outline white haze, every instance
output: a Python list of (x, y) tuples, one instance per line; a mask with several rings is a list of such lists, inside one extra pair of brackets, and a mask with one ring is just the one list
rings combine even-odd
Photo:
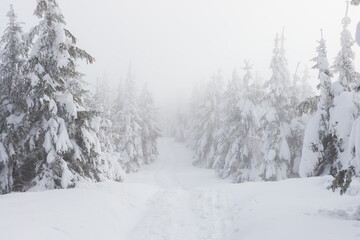
[[(250, 60), (263, 79), (268, 79), (270, 75), (269, 65), (272, 53), (275, 34), (286, 27), (286, 47), (290, 70), (294, 72), (299, 61), (311, 67), (309, 60), (315, 55), (316, 40), (320, 37), (320, 28), (324, 29), (324, 33), (327, 40), (330, 59), (334, 57), (339, 49), (341, 22), (345, 12), (345, 0), (303, 0), (299, 1), (277, 0), (150, 0), (58, 0), (67, 21), (69, 29), (77, 36), (80, 46), (92, 54), (97, 60), (94, 65), (83, 65), (82, 69), (89, 83), (94, 87), (97, 78), (106, 75), (110, 82), (112, 89), (116, 89), (118, 79), (126, 74), (130, 61), (139, 86), (146, 81), (154, 94), (158, 106), (163, 107), (179, 102), (190, 94), (194, 84), (207, 79), (220, 68), (227, 79), (230, 75), (234, 67), (240, 69), (245, 58)], [(32, 15), (36, 0), (0, 0), (0, 29), (2, 33), (7, 23), (6, 14), (9, 4), (13, 3), (20, 21), (26, 22), (25, 31), (37, 23), (37, 19)], [(360, 18), (360, 8), (351, 7), (349, 16), (353, 19), (350, 29), (353, 33)]]

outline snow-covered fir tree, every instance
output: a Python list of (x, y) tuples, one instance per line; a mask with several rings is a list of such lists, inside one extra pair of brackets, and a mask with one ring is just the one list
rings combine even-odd
[(354, 156), (354, 147), (352, 143), (349, 139), (354, 120), (358, 113), (358, 109), (355, 104), (353, 89), (357, 83), (357, 78), (358, 74), (355, 70), (354, 63), (355, 54), (352, 48), (354, 41), (348, 28), (351, 20), (348, 16), (349, 2), (347, 2), (346, 14), (342, 21), (343, 29), (341, 33), (341, 48), (335, 60), (333, 68), (339, 76), (338, 81), (331, 84), (331, 78), (332, 74), (328, 68), (328, 62), (326, 56), (326, 50), (325, 41), (322, 39), (318, 48), (318, 57), (314, 59), (318, 64), (314, 67), (319, 69), (319, 73), (321, 96), (317, 112), (308, 124), (305, 136), (303, 152), (300, 170), (300, 175), (304, 177), (308, 176), (330, 174), (334, 176), (342, 169), (349, 167), (350, 161)]
[(282, 40), (280, 48), (278, 35), (275, 40), (275, 47), (273, 53), (274, 53), (271, 64), (272, 76), (266, 84), (270, 89), (268, 96), (268, 100), (269, 104), (266, 112), (263, 118), (262, 123), (265, 134), (265, 140), (263, 146), (264, 159), (260, 169), (263, 180), (280, 180), (286, 178), (288, 175), (288, 170), (291, 159), (289, 146), (285, 137), (288, 135), (289, 129), (288, 125), (290, 121), (290, 107), (289, 96), (288, 98), (290, 83), (290, 75), (287, 66), (287, 61), (284, 55), (283, 44)]
[(261, 114), (260, 103), (257, 97), (253, 82), (252, 73), (252, 67), (246, 60), (244, 69), (246, 73), (241, 82), (235, 71), (232, 80), (229, 84), (224, 96), (224, 104), (223, 113), (224, 119), (221, 125), (219, 132), (220, 143), (218, 145), (216, 156), (215, 168), (221, 178), (228, 178), (234, 182), (254, 181), (259, 179), (258, 169), (259, 169), (258, 159), (261, 159), (259, 146), (261, 146), (260, 120)]
[[(206, 89), (206, 84), (205, 82), (201, 82), (194, 87), (191, 94), (189, 103), (189, 107), (181, 110), (180, 117), (177, 121), (180, 125), (184, 125), (184, 131), (180, 134), (186, 137), (185, 144), (189, 147), (193, 149), (195, 149), (197, 139), (196, 136), (197, 125), (198, 121), (197, 122), (198, 113), (202, 106), (203, 99), (205, 99), (205, 93), (204, 89)], [(181, 119), (183, 119), (183, 123), (181, 123)], [(176, 124), (175, 127), (176, 129)]]
[(95, 113), (84, 106), (84, 97), (86, 93), (84, 89), (83, 74), (77, 71), (77, 60), (85, 60), (89, 63), (94, 63), (94, 58), (84, 51), (76, 46), (77, 40), (73, 34), (67, 29), (64, 18), (56, 0), (38, 0), (34, 14), (40, 19), (39, 24), (33, 29), (30, 35), (35, 41), (30, 54), (30, 72), (31, 86), (26, 103), (29, 109), (28, 123), (30, 131), (20, 144), (24, 146), (24, 152), (17, 166), (17, 174), (14, 178), (15, 190), (23, 191), (32, 188), (50, 189), (55, 188), (66, 188), (74, 186), (76, 182), (87, 179), (98, 181), (102, 178), (100, 154), (101, 147), (95, 131), (91, 124)]
[(214, 164), (213, 166), (216, 170), (220, 178), (227, 178), (239, 169), (230, 166), (236, 161), (233, 160), (239, 156), (235, 156), (239, 146), (240, 146), (240, 142), (236, 142), (236, 134), (242, 134), (238, 132), (239, 122), (241, 114), (240, 110), (237, 105), (241, 98), (241, 92), (242, 94), (241, 85), (241, 80), (236, 69), (235, 68), (232, 75), (232, 79), (228, 82), (227, 87), (223, 95), (223, 99), (220, 106), (220, 123), (217, 130), (216, 128), (214, 131), (215, 138), (220, 139), (214, 155)]
[(131, 67), (130, 67), (123, 86), (119, 88), (124, 90), (122, 93), (120, 92), (115, 104), (114, 115), (117, 118), (114, 122), (114, 128), (117, 132), (118, 136), (115, 142), (117, 148), (121, 153), (125, 164), (126, 172), (133, 172), (138, 171), (145, 162), (142, 149), (142, 138), (141, 119), (138, 104), (138, 100), (136, 92), (134, 77), (131, 71)]
[[(338, 81), (344, 89), (341, 89), (338, 85), (336, 91), (351, 91), (357, 83), (355, 82), (356, 80), (355, 68), (354, 64), (355, 54), (352, 48), (355, 42), (350, 31), (349, 31), (348, 27), (352, 20), (348, 17), (349, 3), (347, 3), (347, 7), (345, 16), (342, 20), (343, 29), (341, 33), (341, 49), (335, 59), (333, 67), (334, 71), (340, 75)], [(337, 94), (337, 92), (334, 93)]]
[(330, 123), (334, 130), (334, 134), (337, 138), (338, 158), (334, 164), (332, 174), (334, 175), (344, 167), (347, 167), (351, 158), (349, 150), (349, 138), (352, 125), (358, 113), (358, 109), (355, 104), (355, 98), (353, 90), (358, 83), (358, 74), (355, 70), (354, 60), (355, 54), (352, 48), (354, 41), (348, 28), (351, 20), (348, 16), (349, 2), (347, 2), (346, 14), (342, 21), (343, 29), (341, 33), (341, 49), (335, 60), (333, 67), (338, 75), (338, 81), (333, 84), (332, 89), (334, 96), (334, 105), (331, 110), (330, 119)]
[(148, 91), (147, 85), (145, 85), (139, 100), (139, 105), (141, 121), (141, 129), (142, 149), (144, 160), (147, 165), (155, 161), (155, 159), (158, 154), (157, 144), (157, 140), (160, 136), (160, 130), (157, 124), (157, 116), (153, 98), (152, 94)]
[(116, 181), (120, 181), (124, 179), (124, 165), (123, 160), (120, 155), (120, 152), (116, 151), (116, 148), (114, 144), (114, 133), (113, 124), (111, 120), (111, 116), (113, 115), (112, 104), (111, 99), (109, 95), (110, 87), (108, 84), (107, 78), (105, 76), (101, 79), (97, 79), (97, 85), (95, 93), (88, 98), (88, 105), (98, 113), (91, 123), (94, 130), (95, 129), (101, 145), (101, 152), (100, 156), (102, 163), (101, 167), (104, 174), (107, 179), (111, 179)]
[(208, 84), (202, 100), (201, 101), (195, 116), (194, 122), (192, 125), (192, 129), (194, 138), (192, 141), (192, 146), (195, 151), (194, 164), (200, 166), (208, 168), (212, 168), (214, 163), (214, 156), (216, 149), (218, 139), (215, 138), (216, 131), (219, 127), (220, 123), (220, 107), (223, 91), (222, 93), (223, 78), (219, 70), (219, 73), (213, 76), (211, 81)]
[(112, 134), (112, 140), (115, 146), (116, 151), (121, 152), (123, 147), (121, 143), (122, 143), (121, 129), (122, 125), (122, 117), (124, 102), (124, 83), (122, 78), (120, 78), (118, 84), (117, 88), (116, 97), (113, 104), (112, 105), (112, 113), (110, 117), (110, 119), (112, 122), (113, 133)]
[(0, 54), (0, 81), (1, 85), (0, 94), (0, 194), (9, 192), (13, 190), (14, 186), (13, 174), (17, 167), (18, 162), (18, 158), (21, 154), (22, 150), (18, 143), (25, 137), (27, 127), (25, 121), (27, 113), (27, 105), (25, 104), (24, 97), (27, 92), (26, 80), (27, 64), (27, 48), (24, 41), (21, 24), (17, 22), (17, 17), (11, 4), (10, 10), (7, 14), (9, 21), (4, 33), (1, 38), (0, 43), (2, 47)]
[(317, 112), (310, 120), (306, 128), (305, 136), (303, 146), (301, 162), (299, 172), (301, 177), (313, 176), (317, 176), (325, 174), (329, 174), (332, 170), (334, 164), (337, 160), (338, 156), (338, 139), (337, 139), (330, 121), (330, 111), (334, 104), (334, 97), (331, 88), (331, 79), (332, 75), (329, 69), (329, 63), (327, 57), (326, 43), (322, 35), (317, 48), (318, 55), (313, 60), (316, 64), (313, 68), (319, 70), (319, 76), (321, 96)]

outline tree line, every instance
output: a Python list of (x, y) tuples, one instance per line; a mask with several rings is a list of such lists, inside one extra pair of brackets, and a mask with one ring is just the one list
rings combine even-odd
[[(322, 32), (316, 51), (316, 55), (312, 60), (318, 73), (318, 79), (311, 78), (307, 69), (300, 75), (299, 66), (293, 76), (289, 71), (285, 51), (285, 33), (276, 36), (273, 54), (270, 64), (272, 75), (264, 82), (254, 75), (251, 64), (246, 60), (241, 78), (235, 69), (230, 80), (225, 84), (221, 74), (215, 74), (207, 84), (194, 90), (189, 110), (179, 115), (172, 134), (177, 140), (186, 142), (195, 152), (194, 164), (202, 167), (214, 169), (219, 177), (229, 179), (234, 182), (255, 181), (275, 181), (288, 178), (333, 175), (335, 179), (332, 188), (347, 187), (352, 176), (360, 172), (359, 96), (360, 74), (355, 71), (353, 46), (355, 42), (348, 28), (351, 20), (348, 16), (348, 3), (345, 17), (342, 20), (343, 29), (340, 35), (341, 43), (340, 49), (333, 63), (329, 64), (325, 39)], [(308, 81), (315, 81), (321, 96), (317, 96)], [(357, 6), (358, 0), (351, 3)]]

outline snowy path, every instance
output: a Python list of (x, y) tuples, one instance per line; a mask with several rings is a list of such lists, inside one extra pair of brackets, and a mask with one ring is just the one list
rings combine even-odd
[[(218, 209), (221, 205), (218, 191), (213, 191), (212, 188), (222, 183), (215, 176), (213, 170), (204, 170), (196, 168), (192, 166), (192, 153), (186, 149), (180, 144), (168, 139), (161, 139), (159, 145), (161, 154), (157, 162), (152, 165), (146, 167), (143, 172), (130, 175), (126, 182), (135, 184), (146, 183), (159, 188), (159, 191), (150, 198), (147, 204), (147, 209), (142, 219), (130, 234), (127, 239), (141, 240), (144, 239), (167, 239), (182, 240), (203, 239), (222, 239), (220, 235), (216, 238), (212, 232), (221, 229), (221, 217)], [(223, 200), (222, 204), (227, 203)]]
[(360, 239), (360, 221), (345, 220), (347, 214), (352, 214), (360, 204), (360, 182), (353, 187), (350, 194), (342, 197), (325, 189), (329, 182), (329, 178), (296, 179), (273, 183), (257, 183), (233, 184), (217, 179), (213, 171), (201, 169), (192, 166), (192, 153), (183, 146), (168, 139), (161, 139), (159, 143), (160, 149), (160, 156), (157, 162), (144, 168), (141, 172), (129, 175), (125, 183), (116, 183), (84, 184), (75, 189), (33, 193), (13, 194), (0, 196), (0, 240), (21, 240), (26, 239), (49, 240), (192, 240), (332, 240), (344, 239), (349, 240)]
[(126, 182), (133, 183), (145, 183), (158, 187), (159, 191), (150, 198), (147, 204), (147, 209), (141, 220), (128, 237), (129, 240), (185, 240), (214, 240), (257, 239), (261, 240), (270, 239), (283, 240), (296, 239), (360, 239), (360, 222), (345, 221), (337, 218), (329, 218), (320, 213), (343, 208), (342, 204), (353, 207), (352, 212), (360, 204), (359, 197), (342, 197), (325, 190), (329, 180), (323, 178), (315, 179), (290, 180), (277, 183), (261, 183), (233, 184), (217, 179), (213, 170), (200, 169), (192, 166), (192, 153), (180, 144), (168, 139), (161, 139), (159, 146), (161, 155), (155, 164), (147, 167), (144, 171), (130, 176)]

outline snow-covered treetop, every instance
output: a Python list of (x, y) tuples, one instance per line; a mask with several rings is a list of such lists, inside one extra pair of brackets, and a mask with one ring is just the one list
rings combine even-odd
[(2, 45), (2, 49), (1, 56), (3, 63), (13, 62), (15, 60), (21, 60), (19, 59), (2, 59), (7, 57), (6, 56), (11, 58), (16, 56), (19, 57), (24, 57), (25, 53), (25, 52), (20, 53), (19, 51), (24, 50), (23, 48), (19, 48), (20, 43), (24, 48), (24, 45), (22, 37), (22, 31), (21, 24), (17, 22), (17, 15), (16, 15), (14, 10), (13, 5), (10, 5), (10, 9), (6, 16), (10, 19), (9, 20), (8, 26), (6, 29), (0, 41), (0, 45)]
[(17, 19), (17, 17), (14, 10), (12, 3), (10, 6), (10, 9), (8, 13), (7, 12), (7, 16), (9, 19), (11, 24), (14, 24)]
[(352, 48), (354, 44), (354, 40), (351, 33), (348, 29), (348, 25), (351, 23), (351, 19), (348, 16), (349, 6), (349, 2), (347, 2), (346, 11), (345, 16), (342, 21), (343, 26), (343, 30), (341, 33), (341, 49), (336, 57), (335, 62), (333, 67), (336, 73), (339, 73), (339, 82), (344, 89), (348, 91), (352, 89), (354, 84), (357, 79), (354, 77), (355, 71), (354, 62), (355, 54)]
[(27, 38), (27, 42), (30, 46), (34, 38), (35, 40), (30, 53), (30, 62), (36, 76), (32, 78), (32, 83), (39, 91), (40, 96), (45, 94), (49, 96), (57, 91), (68, 90), (74, 95), (74, 99), (78, 104), (83, 105), (83, 95), (85, 91), (83, 89), (82, 73), (78, 72), (77, 67), (77, 60), (84, 60), (88, 63), (92, 63), (96, 60), (85, 51), (76, 46), (77, 41), (70, 31), (66, 29), (66, 23), (56, 0), (37, 0), (37, 5), (34, 13), (40, 20), (39, 24), (33, 28)]
[(312, 60), (316, 62), (316, 65), (312, 68), (320, 70), (319, 71), (319, 73), (318, 77), (320, 81), (319, 85), (317, 86), (319, 87), (321, 91), (321, 95), (319, 104), (318, 109), (320, 109), (324, 108), (329, 105), (331, 92), (331, 79), (332, 75), (329, 69), (329, 64), (327, 56), (326, 42), (324, 39), (323, 35), (323, 31), (321, 29), (321, 40), (319, 41), (319, 45), (317, 49), (318, 56), (312, 59)]
[[(266, 83), (266, 86), (270, 86), (271, 94), (272, 96), (276, 98), (284, 95), (289, 87), (290, 83), (290, 74), (287, 67), (287, 61), (285, 57), (284, 52), (285, 52), (283, 48), (284, 44), (284, 40), (285, 38), (280, 39), (278, 34), (277, 33), (275, 40), (275, 46), (273, 51), (273, 55), (270, 67), (272, 70), (272, 76), (270, 80)], [(279, 47), (279, 43), (281, 40), (281, 47)]]
[[(66, 23), (56, 0), (37, 0), (37, 6), (33, 14), (42, 19), (39, 25), (33, 29), (29, 36), (30, 40), (36, 35), (42, 34), (33, 48), (32, 56), (37, 55), (37, 57), (44, 57), (42, 53), (43, 48), (47, 48), (52, 47), (55, 55), (58, 67), (68, 67), (71, 69), (75, 67), (74, 60), (79, 59), (85, 60), (89, 63), (93, 63), (95, 59), (83, 50), (76, 47), (77, 39), (65, 27)], [(43, 41), (44, 38), (50, 40), (50, 42)]]
[(37, 0), (37, 6), (35, 10), (34, 15), (35, 15), (40, 18), (45, 17), (47, 16), (45, 15), (50, 15), (49, 20), (55, 21), (55, 20), (64, 24), (65, 24), (64, 17), (61, 13), (61, 12), (57, 3), (56, 0)]
[(13, 91), (19, 78), (20, 77), (15, 77), (21, 75), (21, 66), (25, 61), (27, 57), (27, 49), (24, 42), (23, 37), (23, 33), (21, 25), (17, 20), (17, 17), (14, 10), (12, 5), (10, 5), (10, 9), (7, 15), (9, 22), (7, 27), (3, 35), (0, 40), (0, 46), (2, 46), (0, 53), (0, 75), (2, 83), (2, 89), (9, 93), (9, 91)]
[(318, 54), (318, 56), (312, 59), (312, 60), (316, 62), (316, 65), (312, 67), (314, 68), (312, 69), (319, 69), (320, 71), (324, 71), (328, 69), (329, 67), (329, 63), (327, 57), (327, 51), (326, 42), (324, 39), (323, 35), (323, 31), (321, 29), (321, 39), (322, 40), (318, 41), (319, 45), (316, 50)]

